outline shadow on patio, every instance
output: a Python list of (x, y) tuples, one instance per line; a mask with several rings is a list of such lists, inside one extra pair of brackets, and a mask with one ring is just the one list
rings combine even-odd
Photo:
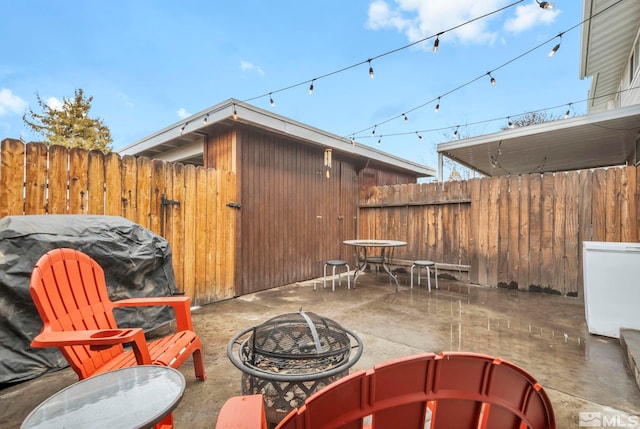
[[(330, 287), (323, 289), (321, 279), (281, 287), (206, 306), (193, 311), (194, 326), (203, 341), (207, 381), (201, 382), (194, 378), (191, 360), (180, 369), (188, 382), (184, 397), (174, 412), (175, 428), (214, 428), (219, 409), (229, 397), (241, 394), (241, 373), (230, 362), (226, 354), (227, 343), (239, 330), (259, 324), (274, 316), (303, 309), (327, 317), (356, 332), (364, 342), (364, 353), (351, 371), (371, 368), (376, 364), (390, 359), (423, 352), (466, 351), (489, 354), (517, 364), (532, 374), (546, 389), (553, 402), (558, 428), (578, 427), (580, 412), (601, 413), (620, 425), (634, 422), (627, 417), (640, 414), (640, 392), (625, 362), (619, 340), (590, 335), (587, 330), (582, 299), (476, 286), (453, 280), (440, 279), (440, 289), (427, 292), (424, 282), (419, 288), (409, 289), (407, 275), (400, 274), (401, 287), (396, 294), (386, 275), (369, 273), (360, 277), (357, 289), (346, 290), (346, 281), (332, 293)], [(0, 391), (0, 427), (16, 428), (34, 407), (53, 393), (76, 381), (74, 371), (67, 369)]]

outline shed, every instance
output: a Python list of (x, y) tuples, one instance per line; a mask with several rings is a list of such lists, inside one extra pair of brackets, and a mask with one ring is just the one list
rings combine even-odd
[(228, 250), (235, 253), (235, 296), (321, 276), (324, 262), (329, 259), (350, 259), (352, 249), (341, 244), (343, 240), (355, 238), (357, 233), (357, 214), (359, 193), (366, 193), (373, 186), (415, 183), (418, 179), (435, 175), (434, 169), (388, 154), (234, 99), (229, 99), (159, 131), (122, 149), (119, 154), (140, 156), (199, 165), (210, 168), (230, 170), (236, 173), (236, 200), (226, 203), (236, 211), (236, 248)]

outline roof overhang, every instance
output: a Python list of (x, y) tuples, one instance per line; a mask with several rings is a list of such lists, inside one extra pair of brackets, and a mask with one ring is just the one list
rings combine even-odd
[(605, 111), (522, 127), (482, 136), (438, 144), (437, 149), (438, 153), (488, 176), (550, 172), (575, 170), (627, 164), (636, 159), (636, 142), (640, 135), (640, 105), (633, 105), (623, 108)]
[(580, 79), (592, 76), (590, 95), (589, 111), (603, 110), (614, 106), (623, 76), (640, 23), (640, 0), (583, 0), (583, 18), (580, 65)]
[(358, 165), (381, 165), (419, 177), (434, 177), (436, 173), (435, 169), (374, 149), (370, 147), (287, 118), (234, 99), (230, 99), (185, 119), (121, 149), (119, 153), (123, 155), (143, 156), (171, 161), (180, 161), (184, 160), (174, 155), (185, 154), (185, 158), (193, 156), (194, 151), (201, 153), (206, 137), (215, 134), (222, 128), (231, 127), (243, 124), (285, 136), (311, 146), (332, 150), (334, 154), (340, 154), (359, 160)]

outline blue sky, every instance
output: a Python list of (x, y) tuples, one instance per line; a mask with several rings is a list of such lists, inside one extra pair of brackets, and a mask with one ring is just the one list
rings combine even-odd
[[(93, 99), (91, 115), (102, 119), (111, 131), (115, 150), (231, 97), (239, 99), (335, 134), (350, 138), (355, 132), (358, 142), (437, 168), (436, 143), (452, 140), (455, 127), (464, 138), (497, 131), (512, 117), (524, 112), (561, 106), (548, 112), (561, 117), (572, 102), (571, 113), (584, 114), (590, 80), (579, 80), (580, 26), (566, 31), (580, 23), (582, 0), (556, 0), (552, 10), (542, 10), (534, 0), (322, 0), (290, 1), (238, 0), (234, 2), (200, 1), (126, 0), (0, 0), (0, 138), (39, 139), (24, 126), (21, 116), (29, 106), (37, 111), (36, 93), (54, 105), (80, 88)], [(313, 95), (308, 95), (309, 82), (285, 91), (280, 90), (345, 68), (349, 69), (315, 81)], [(556, 36), (563, 31), (561, 47), (552, 59), (546, 55), (560, 40)], [(488, 17), (460, 25), (514, 3), (518, 4)], [(376, 57), (425, 38), (429, 39), (391, 54)], [(441, 33), (438, 53), (432, 51), (434, 35)], [(254, 98), (271, 92), (276, 105), (272, 108), (267, 97)], [(376, 78), (368, 78), (369, 57)], [(497, 85), (491, 86), (486, 72), (491, 71)], [(433, 111), (440, 95), (440, 111)], [(372, 138), (371, 128), (378, 123), (375, 134)], [(400, 116), (407, 111), (408, 122)]]

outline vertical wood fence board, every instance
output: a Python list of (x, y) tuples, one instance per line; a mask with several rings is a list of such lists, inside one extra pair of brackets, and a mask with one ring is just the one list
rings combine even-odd
[(184, 291), (184, 278), (186, 225), (185, 224), (185, 167), (180, 162), (172, 165), (172, 198), (180, 204), (172, 207), (170, 219), (172, 227), (171, 248), (172, 246), (172, 258), (177, 287), (180, 292)]
[(23, 143), (17, 140), (9, 139), (4, 139), (0, 145), (0, 217), (23, 214), (24, 208), (24, 202), (23, 195), (25, 178), (24, 165), (25, 147)]
[(509, 275), (509, 261), (510, 253), (509, 242), (510, 230), (509, 191), (509, 177), (505, 176), (499, 178), (497, 203), (498, 205), (498, 220), (497, 224), (498, 230), (498, 245), (497, 250), (498, 260), (496, 265), (497, 269), (497, 285), (505, 287), (509, 285), (510, 278)]
[(69, 152), (69, 214), (88, 214), (88, 152), (73, 147)]
[(593, 176), (591, 201), (592, 199), (592, 241), (606, 241), (606, 170), (595, 170)]
[(565, 211), (566, 215), (565, 234), (565, 294), (569, 294), (576, 297), (578, 293), (578, 281), (582, 266), (580, 256), (581, 254), (579, 250), (581, 242), (579, 238), (579, 215), (580, 211), (579, 206), (579, 173), (575, 171), (567, 173), (566, 182), (566, 206)]
[(620, 203), (621, 217), (620, 221), (621, 225), (621, 242), (633, 242), (637, 241), (636, 217), (636, 204), (634, 188), (633, 187), (636, 181), (636, 166), (627, 166), (621, 170), (620, 193)]
[(47, 174), (47, 149), (45, 145), (41, 143), (33, 143), (26, 146), (25, 179), (25, 212), (33, 214), (46, 214)]
[(48, 189), (47, 213), (52, 214), (68, 214), (69, 172), (69, 153), (67, 148), (57, 145), (49, 147)]
[(481, 251), (479, 242), (480, 219), (480, 215), (479, 211), (480, 207), (481, 189), (481, 179), (475, 178), (469, 182), (469, 192), (471, 201), (470, 206), (473, 213), (470, 217), (469, 222), (469, 227), (470, 231), (469, 236), (470, 270), (470, 278), (472, 282), (479, 284), (480, 282), (480, 253)]
[(162, 205), (162, 196), (166, 194), (166, 162), (161, 160), (155, 159), (151, 161), (150, 194), (149, 221), (149, 229), (157, 234), (162, 234), (162, 222), (164, 213), (166, 213), (166, 209)]
[(105, 169), (104, 154), (99, 151), (89, 151), (87, 165), (88, 165), (87, 186), (88, 196), (87, 200), (88, 204), (87, 213), (94, 214), (103, 215), (105, 211)]
[(530, 260), (530, 195), (530, 175), (524, 175), (520, 177), (520, 183), (519, 192), (516, 203), (518, 203), (519, 226), (517, 238), (519, 259), (516, 263), (518, 267), (518, 278), (517, 276), (518, 289), (527, 289), (530, 284), (529, 270)]
[(203, 303), (208, 292), (206, 282), (206, 265), (208, 257), (207, 250), (208, 245), (207, 226), (207, 194), (208, 190), (207, 185), (207, 174), (205, 169), (201, 167), (196, 167), (196, 187), (195, 191), (196, 199), (195, 210), (196, 222), (196, 230), (198, 235), (195, 246), (195, 296), (198, 297), (198, 304)]
[(554, 201), (554, 186), (555, 178), (553, 173), (544, 173), (542, 177), (542, 213), (541, 225), (542, 229), (541, 234), (541, 287), (545, 288), (549, 287), (552, 281), (552, 277), (554, 264), (553, 257), (553, 237), (554, 219), (553, 215)]
[(554, 197), (553, 204), (553, 224), (552, 267), (551, 280), (547, 286), (559, 291), (563, 294), (566, 294), (566, 253), (565, 246), (567, 245), (566, 238), (566, 199), (567, 195), (566, 182), (566, 174), (556, 174), (554, 177), (554, 186), (553, 193)]
[(150, 215), (151, 217), (151, 201), (152, 197), (151, 190), (151, 162), (149, 158), (141, 157), (136, 159), (137, 166), (136, 171), (137, 174), (136, 181), (137, 188), (136, 199), (137, 214), (135, 222), (146, 228), (151, 230)]
[[(592, 191), (594, 174), (589, 170), (582, 170), (579, 175), (579, 197), (578, 220), (579, 224), (578, 247), (578, 262), (580, 267), (582, 267), (583, 259), (583, 241), (592, 241), (592, 206), (593, 202), (592, 195)], [(578, 275), (578, 296), (583, 298), (583, 270), (579, 268)]]
[(136, 158), (130, 155), (126, 155), (121, 158), (122, 168), (121, 174), (122, 192), (121, 198), (122, 206), (122, 216), (134, 222), (137, 222), (137, 165)]
[(529, 286), (534, 286), (539, 287), (541, 283), (541, 275), (542, 257), (541, 250), (542, 228), (542, 176), (538, 174), (534, 174), (530, 176), (530, 194), (529, 237), (530, 246), (529, 267)]
[(606, 170), (605, 212), (605, 241), (620, 242), (620, 217), (619, 192), (617, 191), (620, 177), (620, 170), (613, 168)]
[(121, 160), (120, 156), (114, 152), (104, 155), (105, 165), (105, 210), (104, 214), (112, 216), (123, 216), (122, 210), (123, 206), (122, 199), (122, 177), (121, 173), (122, 169)]
[(493, 178), (489, 180), (488, 202), (488, 223), (487, 246), (487, 264), (486, 268), (487, 274), (487, 284), (496, 286), (497, 282), (498, 251), (499, 233), (499, 190), (503, 177), (498, 178)]
[(225, 211), (224, 221), (221, 225), (225, 234), (223, 240), (226, 243), (225, 248), (225, 257), (222, 276), (222, 281), (224, 289), (223, 298), (233, 298), (235, 293), (235, 283), (234, 268), (236, 252), (235, 239), (234, 233), (236, 229), (238, 215), (237, 210), (225, 207), (225, 202), (237, 201), (236, 192), (237, 187), (236, 180), (236, 176), (232, 171), (227, 171), (224, 175), (224, 183), (223, 188), (226, 192), (226, 198), (223, 202), (222, 210)]
[(206, 301), (215, 301), (217, 298), (217, 284), (216, 280), (217, 270), (217, 266), (219, 262), (221, 250), (220, 248), (221, 244), (217, 236), (218, 228), (216, 224), (219, 215), (218, 208), (219, 189), (217, 181), (217, 172), (214, 170), (206, 170), (207, 191), (206, 196), (206, 225), (205, 225), (207, 249), (206, 254), (205, 270)]
[(192, 165), (187, 165), (184, 169), (184, 197), (183, 201), (184, 211), (184, 241), (183, 290), (187, 296), (196, 297), (196, 247), (198, 242), (196, 233), (197, 229), (197, 201), (196, 168)]
[(508, 195), (505, 199), (507, 200), (508, 224), (507, 244), (508, 248), (507, 261), (507, 275), (506, 282), (510, 288), (515, 283), (515, 287), (520, 287), (520, 252), (519, 243), (521, 222), (519, 209), (520, 205), (519, 195), (521, 194), (519, 182), (521, 176), (510, 176), (508, 179)]

